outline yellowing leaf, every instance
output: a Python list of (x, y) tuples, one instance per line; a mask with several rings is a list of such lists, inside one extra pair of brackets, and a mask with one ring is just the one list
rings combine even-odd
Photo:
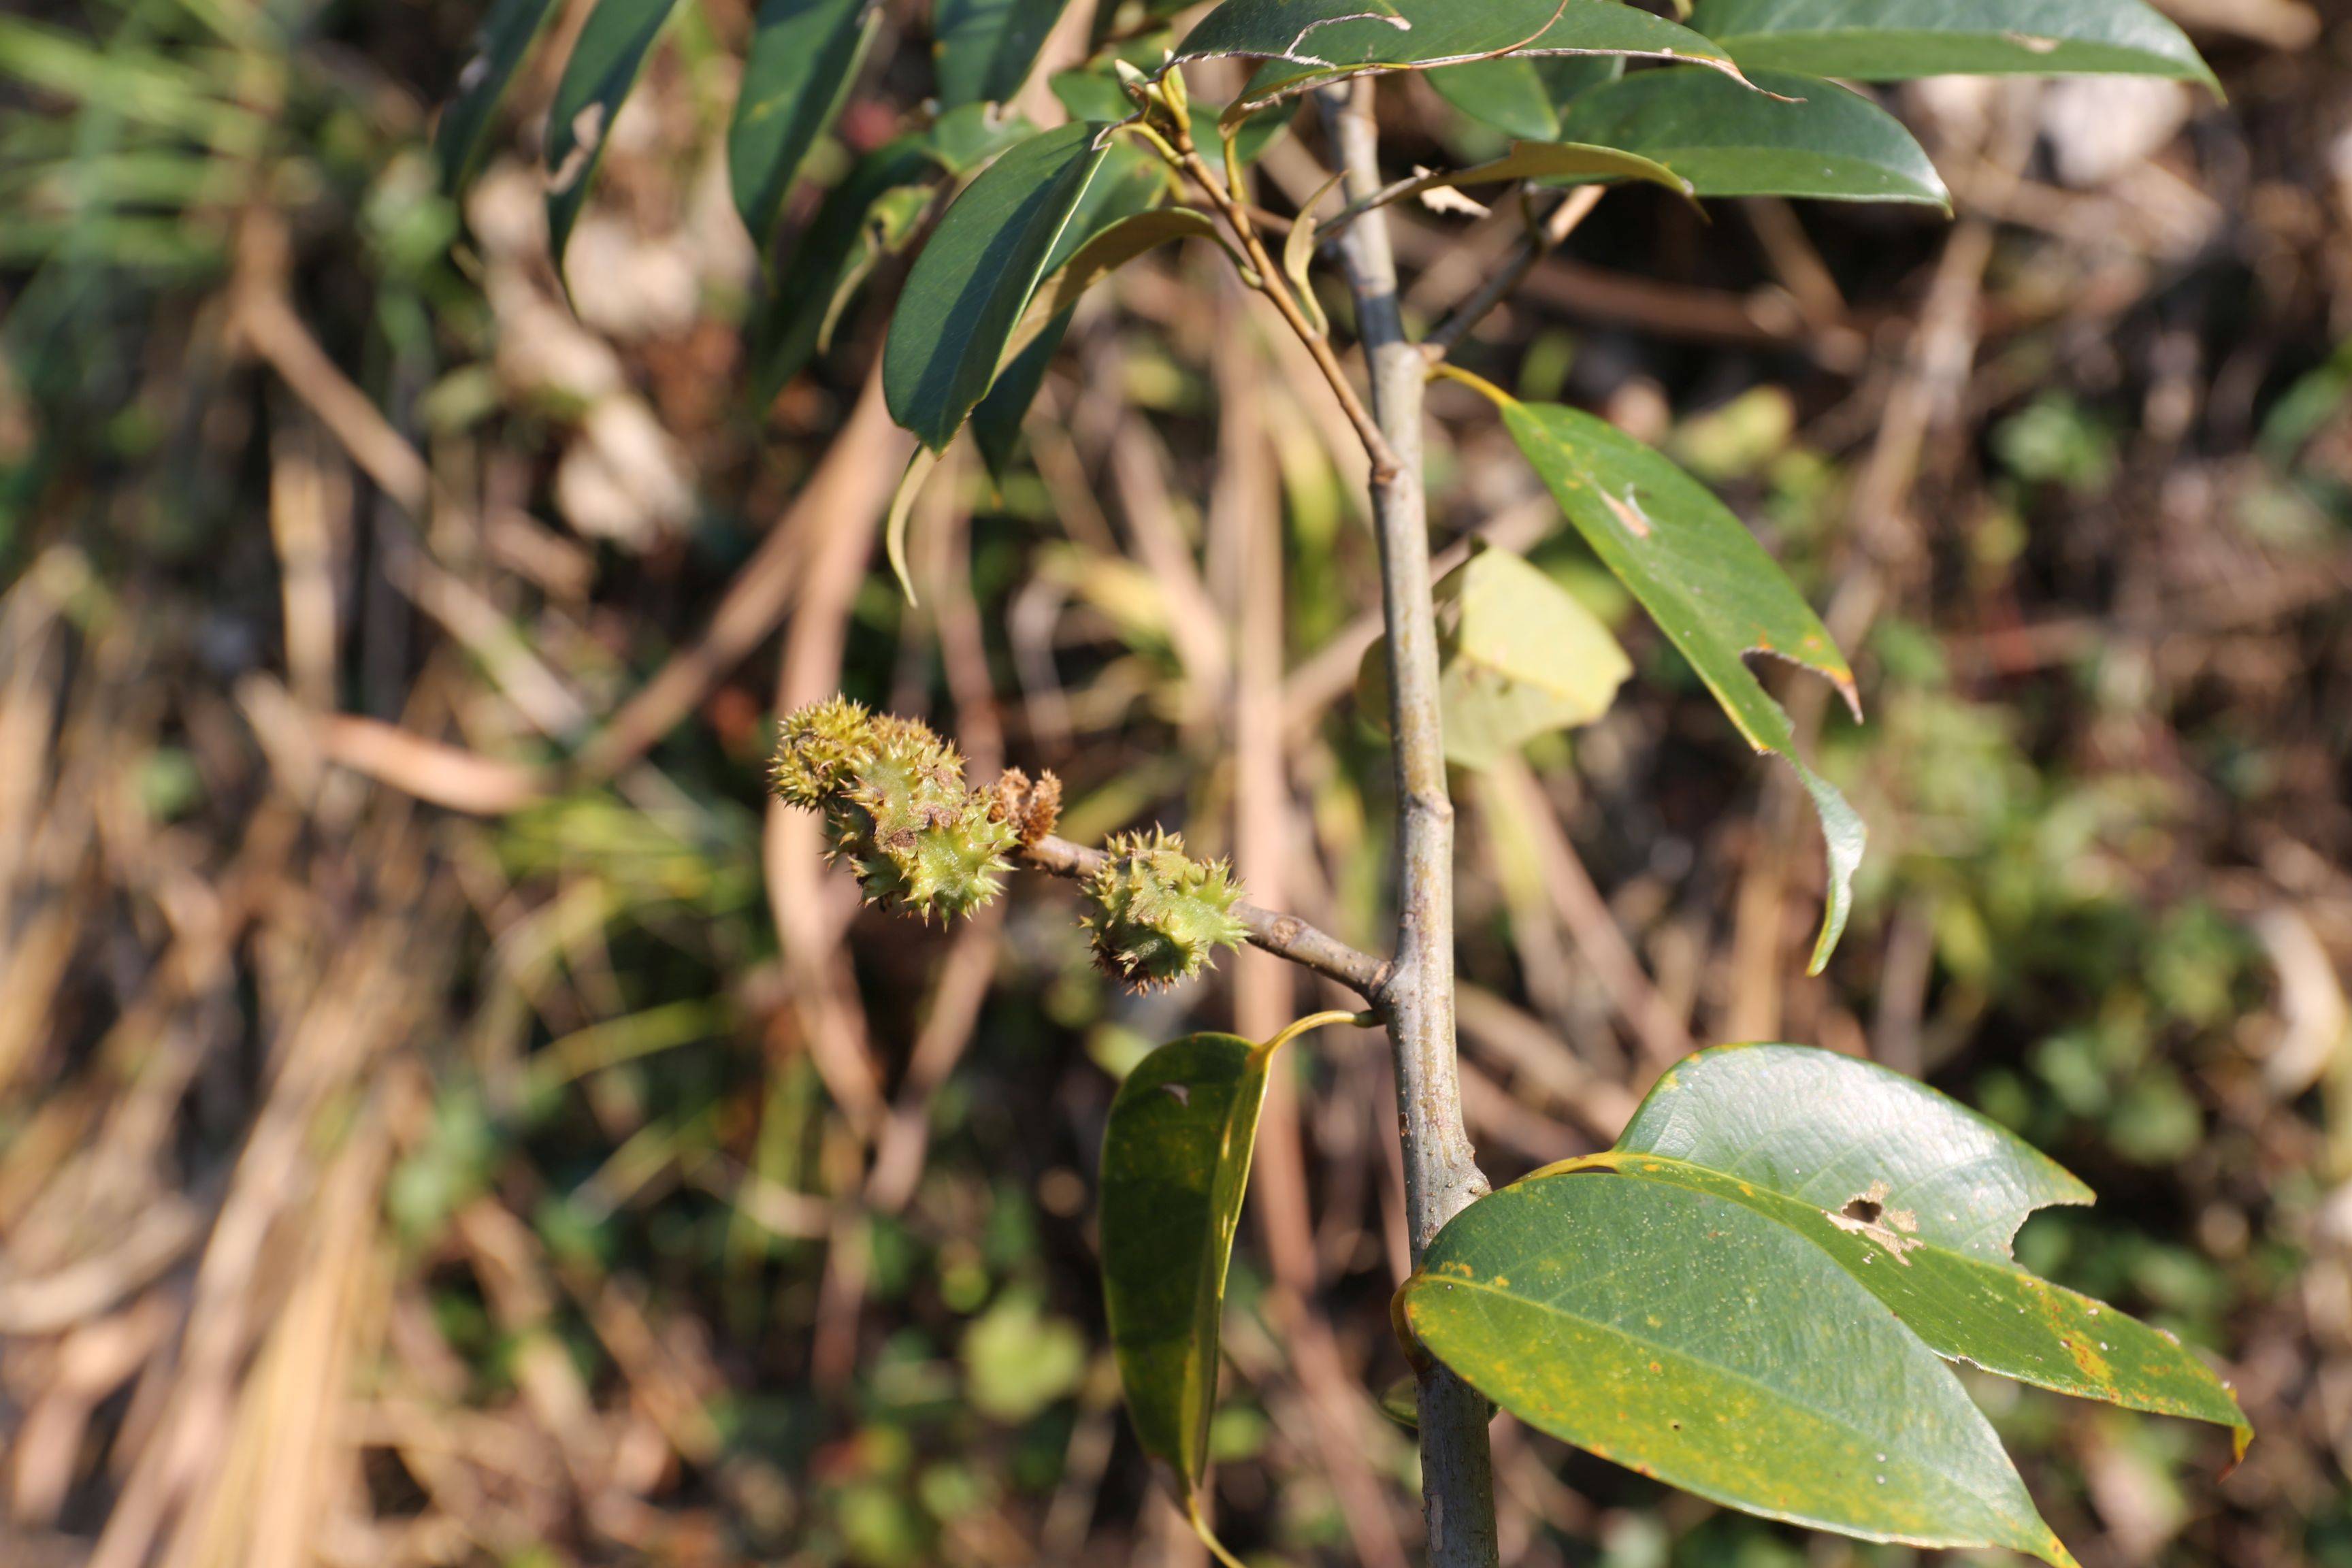
[(1597, 1455), (1736, 1509), (1865, 1538), (1935, 1547), (2003, 1546), (2069, 1568), (2074, 1561), (2040, 1517), (1996, 1436), (1951, 1372), (1870, 1293), (1812, 1243), (1750, 1209), (1708, 1194), (1601, 1173), (1536, 1177), (1475, 1203), (1441, 1232), (1402, 1294), (1402, 1319), (1420, 1347), (1519, 1419)]
[[(1610, 633), (1583, 605), (1537, 568), (1507, 551), (1484, 549), (1441, 582), (1434, 592), (1441, 644), (1441, 700), (1446, 756), (1455, 765), (1483, 771), (1513, 755), (1538, 735), (1590, 723), (1606, 712), (1633, 667)], [(1385, 640), (1367, 652), (1360, 700), (1368, 716), (1385, 721)]]

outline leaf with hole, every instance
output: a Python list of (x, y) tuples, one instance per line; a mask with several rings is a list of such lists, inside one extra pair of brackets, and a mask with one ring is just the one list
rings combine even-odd
[(737, 210), (764, 255), (783, 204), (806, 154), (837, 117), (882, 14), (869, 0), (761, 0), (727, 140), (730, 185)]
[(1108, 1116), (1101, 1169), (1102, 1267), (1108, 1327), (1131, 1418), (1145, 1451), (1168, 1463), (1190, 1487), (1204, 1475), (1219, 1367), (1220, 1318), (1230, 1257), (1267, 1081), (1267, 1059), (1253, 1043), (1230, 1035), (1201, 1034), (1178, 1040), (1151, 1052), (1123, 1082)]
[(1744, 662), (1748, 652), (1768, 653), (1828, 678), (1859, 715), (1858, 697), (1850, 668), (1816, 616), (1748, 529), (1708, 490), (1665, 458), (1599, 418), (1564, 406), (1525, 404), (1491, 389), (1512, 435), (1571, 521), (1607, 566), (1623, 582), (1699, 676), (1751, 746), (1780, 754), (1797, 772), (1816, 805), (1826, 841), (1829, 873), (1824, 920), (1811, 963), (1816, 973), (1826, 964), (1851, 912), (1851, 881), (1867, 837), (1862, 821), (1834, 786), (1812, 773), (1797, 754), (1792, 722)]
[(940, 100), (950, 108), (970, 103), (1005, 101), (1020, 89), (1067, 0), (937, 0), (934, 48)]
[(1941, 1355), (2061, 1393), (2231, 1427), (2241, 1458), (2252, 1433), (2227, 1386), (2177, 1340), (2104, 1304), (2026, 1273), (2011, 1261), (2011, 1238), (2034, 1208), (2091, 1202), (2090, 1190), (2021, 1139), (1922, 1084), (1867, 1062), (1800, 1046), (1723, 1047), (1680, 1062), (1650, 1092), (1613, 1151), (1559, 1168), (1607, 1170), (1706, 1193), (1751, 1208), (1818, 1246)]
[(1416, 1344), (1520, 1420), (1603, 1458), (1736, 1509), (1870, 1539), (1932, 1547), (2006, 1547), (2069, 1568), (2074, 1561), (2040, 1516), (1990, 1427), (1947, 1365), (1818, 1247), (1751, 1209), (1706, 1193), (1603, 1173), (1539, 1176), (1475, 1202), (1441, 1231), (1402, 1292), (1399, 1316)]
[(1711, 70), (1685, 68), (1644, 72), (1582, 95), (1562, 115), (1560, 139), (1620, 148), (1653, 159), (1685, 180), (1703, 196), (1778, 195), (1843, 200), (1909, 202), (1948, 207), (1948, 195), (1930, 159), (1902, 124), (1870, 100), (1831, 82), (1775, 71), (1754, 71), (1752, 91)]
[(1021, 322), (1045, 267), (1108, 151), (1104, 126), (1082, 121), (1050, 131), (1011, 150), (988, 167), (949, 208), (912, 269), (886, 343), (883, 364), (884, 391), (893, 417), (935, 450), (943, 449), (993, 382), (1009, 340)]
[(1624, 66), (1622, 57), (1511, 55), (1429, 70), (1426, 79), (1446, 101), (1466, 115), (1523, 142), (1562, 141), (1561, 114), (1579, 95), (1622, 77)]
[(1743, 66), (1862, 80), (1891, 80), (1945, 74), (2139, 74), (2200, 81), (2219, 89), (2209, 67), (2177, 26), (2142, 0), (1699, 0), (1691, 24), (1731, 52)]
[(551, 252), (560, 272), (569, 237), (583, 205), (614, 119), (635, 84), (646, 56), (670, 14), (675, 0), (597, 0), (566, 63), (549, 111), (543, 150), (548, 176), (547, 207)]
[(496, 110), (523, 58), (554, 9), (551, 0), (495, 0), (475, 42), (475, 53), (459, 73), (457, 95), (445, 108), (435, 129), (433, 149), (444, 189), (455, 193), (464, 184), (479, 161)]
[(1177, 63), (1226, 55), (1264, 58), (1238, 101), (1252, 106), (1272, 102), (1331, 79), (1374, 71), (1425, 69), (1506, 55), (1638, 57), (1711, 64), (1736, 75), (1738, 68), (1723, 49), (1699, 33), (1613, 0), (1397, 0), (1391, 18), (1369, 14), (1366, 5), (1343, 0), (1227, 0), (1186, 36), (1176, 55)]
[[(1434, 590), (1440, 643), (1443, 727), (1446, 757), (1457, 766), (1482, 771), (1517, 752), (1537, 735), (1589, 724), (1606, 712), (1633, 667), (1608, 630), (1582, 604), (1534, 565), (1507, 551), (1487, 547), (1442, 580)], [(1360, 704), (1367, 715), (1386, 722), (1386, 639), (1368, 649), (1359, 684)]]

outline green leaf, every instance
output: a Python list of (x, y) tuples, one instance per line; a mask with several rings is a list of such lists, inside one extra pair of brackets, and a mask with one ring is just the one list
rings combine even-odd
[(566, 65), (550, 109), (545, 136), (544, 158), (548, 173), (547, 207), (551, 250), (560, 274), (570, 233), (582, 209), (613, 121), (635, 83), (648, 51), (672, 10), (673, 0), (597, 0)]
[(972, 103), (952, 109), (939, 116), (923, 134), (924, 143), (942, 169), (958, 178), (969, 174), (1012, 147), (1037, 134), (1037, 127), (1028, 120), (992, 103)]
[(1791, 721), (1747, 667), (1744, 655), (1761, 651), (1829, 678), (1859, 715), (1859, 702), (1851, 669), (1821, 622), (1747, 528), (1709, 491), (1663, 457), (1596, 417), (1559, 405), (1522, 404), (1489, 388), (1501, 407), (1507, 426), (1580, 534), (1645, 608), (1700, 677), (1752, 746), (1780, 754), (1797, 772), (1815, 804), (1826, 840), (1829, 871), (1826, 915), (1811, 960), (1812, 973), (1824, 968), (1851, 913), (1851, 879), (1859, 865), (1867, 836), (1863, 822), (1838, 791), (1811, 772), (1796, 753)]
[(1216, 224), (1203, 213), (1187, 207), (1171, 207), (1133, 214), (1115, 220), (1090, 238), (1041, 282), (1031, 303), (1029, 314), (1008, 340), (1005, 351), (1008, 356), (1019, 354), (1045, 328), (1045, 321), (1068, 312), (1086, 290), (1133, 259), (1164, 244), (1186, 237), (1218, 238)]
[(912, 270), (885, 345), (884, 391), (893, 417), (935, 450), (942, 450), (989, 388), (1053, 251), (1108, 151), (1103, 126), (1082, 121), (1050, 131), (1009, 151), (978, 177), (948, 211)]
[(1615, 1147), (1621, 1152), (1655, 1154), (1691, 1162), (1831, 1209), (1880, 1180), (1889, 1188), (1878, 1202), (1914, 1214), (1924, 1239), (1990, 1261), (2008, 1263), (2011, 1239), (2029, 1214), (2043, 1206), (2090, 1205), (2095, 1194), (2079, 1180), (2015, 1135), (1916, 1080), (1865, 1062), (1804, 1047), (1767, 1045), (1718, 1047), (1679, 1063), (1653, 1088)]
[(1568, 104), (1581, 93), (1621, 78), (1624, 68), (1622, 57), (1601, 57), (1512, 55), (1430, 70), (1427, 79), (1442, 97), (1462, 112), (1522, 141), (1540, 142), (1562, 141), (1561, 114)]
[(1948, 207), (1948, 195), (1930, 159), (1902, 124), (1868, 99), (1824, 80), (1759, 69), (1749, 79), (1761, 91), (1749, 90), (1712, 70), (1693, 68), (1644, 72), (1582, 95), (1563, 114), (1559, 139), (1606, 145), (1645, 155), (1670, 169), (1706, 196), (1780, 195), (1832, 199), (1914, 202)]
[(837, 116), (880, 18), (880, 9), (866, 0), (762, 0), (729, 133), (728, 147), (731, 189), (738, 210), (763, 254), (772, 236), (780, 211), (805, 155)]
[(1066, 0), (938, 0), (935, 16), (935, 53), (940, 100), (950, 107), (979, 102), (1003, 102), (1017, 92), (1066, 5)]
[(1738, 69), (1723, 48), (1692, 30), (1612, 0), (1395, 0), (1387, 5), (1348, 0), (1227, 0), (1184, 37), (1176, 63), (1226, 55), (1265, 58), (1240, 100), (1253, 107), (1295, 94), (1322, 81), (1365, 72), (1450, 66), (1515, 52), (1541, 56), (1628, 56), (1711, 63), (1736, 75)]
[(1475, 1203), (1440, 1233), (1402, 1293), (1402, 1319), (1419, 1345), (1519, 1419), (1595, 1454), (1728, 1506), (1869, 1539), (1934, 1547), (2003, 1546), (2070, 1568), (2074, 1561), (2040, 1517), (1990, 1427), (1947, 1366), (1819, 1247), (1749, 1208), (1707, 1194), (1603, 1173), (1539, 1176)]
[(1881, 1300), (1937, 1352), (2029, 1384), (2134, 1408), (2230, 1426), (2242, 1458), (2252, 1430), (2226, 1386), (2179, 1342), (2104, 1304), (2028, 1274), (2011, 1263), (2011, 1238), (2034, 1208), (2091, 1202), (2089, 1189), (2021, 1139), (1926, 1086), (1871, 1063), (1807, 1047), (1770, 1045), (1718, 1047), (1679, 1063), (1652, 1090), (1612, 1152), (1573, 1164), (1702, 1191), (1753, 1209), (1811, 1241)]
[[(1192, 232), (1215, 232), (1202, 215), (1184, 214), (1171, 227), (1160, 222), (1172, 215), (1154, 211), (1169, 192), (1166, 169), (1157, 157), (1124, 141), (1115, 142), (1046, 263), (1045, 275), (1007, 346), (993, 384), (971, 416), (974, 438), (992, 479), (1001, 483), (1029, 408), (1064, 335), (1079, 295), (1100, 278), (1161, 242)], [(1137, 218), (1153, 220), (1139, 226), (1129, 226)]]
[[(1488, 547), (1443, 579), (1434, 590), (1441, 653), (1441, 699), (1445, 756), (1457, 766), (1482, 771), (1517, 752), (1537, 735), (1591, 723), (1606, 712), (1633, 667), (1610, 633), (1584, 605), (1538, 568), (1507, 551)], [(1386, 639), (1366, 652), (1359, 700), (1368, 716), (1381, 718), (1386, 710)]]
[(476, 39), (476, 52), (460, 72), (457, 94), (443, 111), (435, 130), (433, 150), (445, 191), (458, 191), (478, 163), (495, 112), (522, 59), (554, 8), (551, 0), (495, 0)]
[(2141, 0), (1699, 0), (1692, 25), (1729, 50), (1743, 66), (1863, 80), (1901, 79), (1940, 74), (2140, 74), (2200, 81), (2220, 90), (2210, 68), (2178, 26)]
[(1049, 89), (1072, 119), (1117, 124), (1132, 117), (1137, 110), (1111, 70), (1087, 68), (1062, 70), (1049, 78)]
[(1107, 1317), (1131, 1418), (1144, 1450), (1172, 1467), (1190, 1489), (1204, 1474), (1219, 1366), (1220, 1319), (1226, 1276), (1267, 1079), (1266, 1059), (1251, 1042), (1228, 1035), (1202, 1033), (1154, 1050), (1123, 1082), (1109, 1112), (1101, 1166), (1100, 1226)]
[(1286, 1043), (1311, 1030), (1345, 1023), (1370, 1026), (1370, 1016), (1326, 1011), (1297, 1020), (1263, 1045), (1213, 1032), (1186, 1037), (1150, 1052), (1123, 1080), (1108, 1118), (1100, 1172), (1100, 1226), (1106, 1314), (1130, 1416), (1144, 1449), (1177, 1471), (1196, 1530), (1227, 1563), (1190, 1503), (1209, 1460), (1209, 1432), (1219, 1370), (1220, 1318), (1230, 1258), (1272, 1060)]

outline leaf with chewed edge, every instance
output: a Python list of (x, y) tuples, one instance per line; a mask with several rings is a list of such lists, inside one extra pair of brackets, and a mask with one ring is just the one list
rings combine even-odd
[(547, 206), (551, 252), (560, 276), (569, 237), (583, 206), (614, 119), (635, 84), (648, 52), (671, 13), (675, 0), (597, 0), (566, 63), (548, 114), (544, 148), (548, 182)]
[(1265, 59), (1238, 101), (1252, 108), (1301, 92), (1321, 82), (1370, 71), (1415, 70), (1467, 63), (1505, 55), (1640, 57), (1709, 65), (1737, 76), (1739, 69), (1723, 48), (1696, 32), (1613, 0), (1395, 0), (1392, 16), (1378, 16), (1348, 0), (1227, 0), (1185, 36), (1174, 63), (1231, 55)]
[(1599, 418), (1565, 406), (1524, 404), (1479, 383), (1500, 407), (1507, 426), (1573, 524), (1605, 563), (1634, 595), (1755, 749), (1778, 753), (1796, 770), (1818, 812), (1827, 848), (1828, 881), (1824, 918), (1810, 966), (1817, 973), (1825, 966), (1852, 911), (1852, 879), (1864, 854), (1867, 830), (1841, 793), (1811, 771), (1796, 752), (1793, 725), (1745, 662), (1748, 652), (1769, 653), (1830, 679), (1859, 717), (1859, 702), (1852, 670), (1815, 614), (1752, 534), (1713, 494), (1666, 458)]
[(1704, 1192), (1755, 1210), (1811, 1241), (1881, 1300), (1939, 1354), (2061, 1393), (2230, 1427), (2242, 1458), (2252, 1430), (2226, 1384), (2173, 1337), (2089, 1298), (2026, 1273), (2011, 1262), (2011, 1238), (2029, 1214), (2041, 1206), (2090, 1203), (2089, 1189), (2021, 1139), (1923, 1084), (1865, 1061), (1799, 1046), (1721, 1047), (1677, 1064), (1654, 1087), (1614, 1149), (1538, 1173), (1601, 1170)]
[(2074, 1561), (2040, 1516), (1997, 1437), (1948, 1366), (1819, 1247), (1748, 1207), (1696, 1190), (1594, 1173), (1536, 1177), (1473, 1203), (1437, 1236), (1401, 1293), (1398, 1315), (1412, 1342), (1517, 1418), (1598, 1456), (1718, 1502), (1768, 1517), (1879, 1541), (1941, 1548), (2004, 1547), (2068, 1568)]

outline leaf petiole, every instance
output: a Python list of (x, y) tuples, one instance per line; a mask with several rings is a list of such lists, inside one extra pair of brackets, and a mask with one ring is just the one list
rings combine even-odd
[(1379, 1027), (1381, 1021), (1377, 1015), (1370, 1011), (1357, 1012), (1333, 1010), (1312, 1015), (1294, 1022), (1268, 1040), (1255, 1047), (1252, 1052), (1253, 1066), (1261, 1066), (1271, 1059), (1284, 1046), (1307, 1033), (1324, 1027), (1345, 1024), (1363, 1028)]

